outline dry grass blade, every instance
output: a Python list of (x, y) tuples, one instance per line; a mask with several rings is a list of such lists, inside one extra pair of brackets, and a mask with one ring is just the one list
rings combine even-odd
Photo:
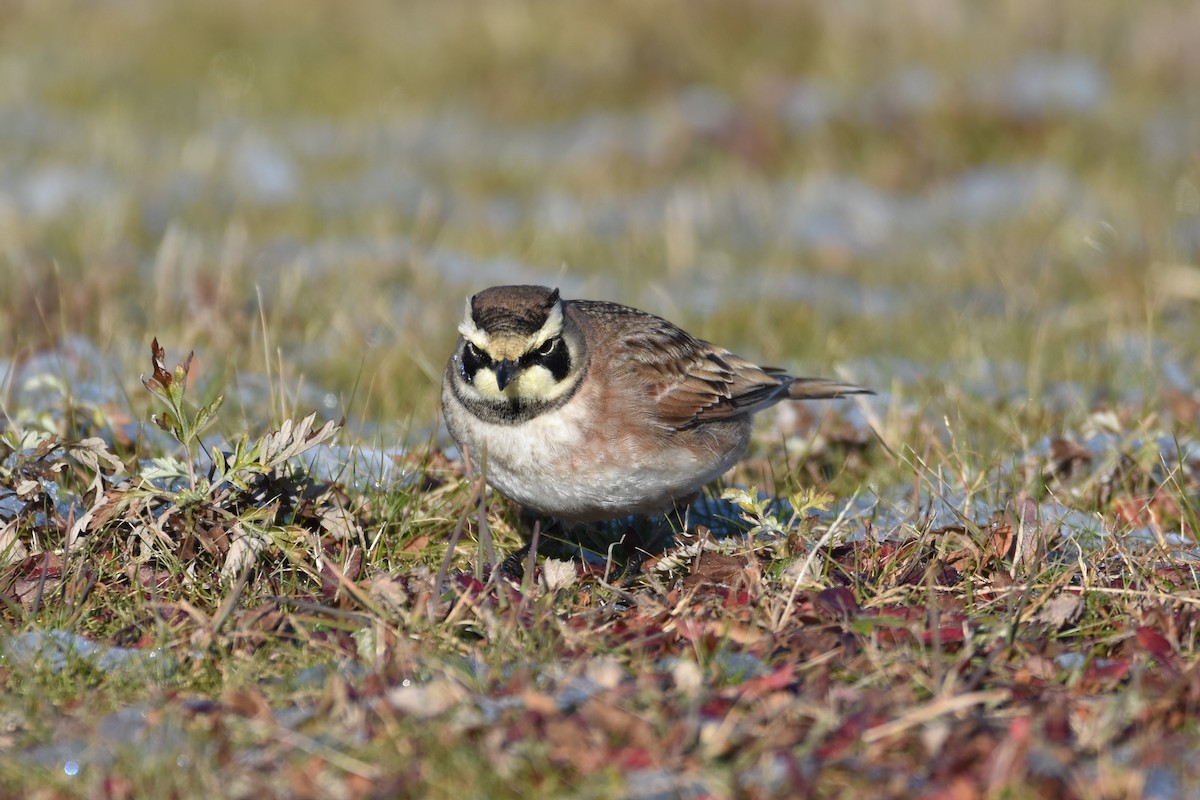
[(1011, 698), (1011, 692), (1007, 690), (991, 690), (939, 697), (925, 704), (911, 709), (895, 720), (870, 728), (863, 733), (863, 741), (869, 743), (878, 741), (902, 734), (913, 728), (933, 721), (946, 716), (953, 715), (977, 706), (991, 706), (1003, 704)]

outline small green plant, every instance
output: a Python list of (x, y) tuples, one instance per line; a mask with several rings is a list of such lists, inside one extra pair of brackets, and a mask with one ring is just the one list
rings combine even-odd
[(285, 420), (280, 428), (254, 441), (244, 432), (228, 447), (213, 446), (208, 453), (212, 463), (203, 471), (197, 467), (202, 432), (211, 426), (223, 402), (223, 394), (192, 414), (184, 401), (193, 353), (171, 371), (166, 368), (165, 352), (155, 337), (151, 346), (153, 375), (142, 379), (146, 388), (168, 408), (151, 420), (183, 446), (184, 458), (158, 457), (144, 461), (134, 480), (95, 494), (95, 503), (74, 526), (75, 532), (94, 532), (111, 524), (114, 530), (129, 529), (131, 543), (140, 543), (138, 559), (157, 558), (192, 569), (199, 550), (220, 558), (222, 576), (238, 576), (269, 544), (301, 561), (305, 530), (334, 529), (344, 534), (357, 532), (356, 523), (340, 502), (336, 486), (316, 483), (293, 460), (336, 435), (341, 425), (330, 421), (315, 429), (315, 413), (297, 421)]
[(727, 489), (721, 494), (722, 499), (731, 502), (741, 510), (741, 518), (752, 526), (747, 535), (754, 536), (762, 533), (775, 534), (785, 536), (797, 530), (804, 535), (810, 533), (809, 518), (814, 512), (827, 512), (834, 499), (831, 494), (811, 487), (805, 487), (786, 498), (790, 512), (786, 520), (771, 508), (777, 502), (775, 498), (760, 496), (755, 486)]
[[(830, 493), (811, 487), (804, 487), (787, 498), (786, 510), (771, 508), (777, 500), (760, 496), (755, 486), (744, 489), (727, 489), (721, 497), (739, 507), (743, 520), (751, 525), (748, 535), (752, 538), (761, 534), (767, 535), (775, 559), (769, 572), (777, 576), (783, 576), (798, 565), (797, 583), (814, 581), (823, 568), (824, 558), (822, 554), (836, 535), (837, 525), (833, 525), (814, 543), (811, 518), (815, 513), (828, 511), (835, 498)], [(801, 555), (804, 559), (800, 566)]]
[(184, 396), (194, 352), (190, 352), (186, 360), (176, 366), (173, 373), (167, 371), (165, 363), (165, 351), (154, 337), (151, 344), (151, 350), (153, 371), (150, 378), (142, 378), (143, 386), (169, 407), (162, 415), (152, 415), (152, 421), (178, 441), (185, 449), (190, 487), (193, 492), (198, 488), (194, 459), (195, 448), (200, 443), (200, 433), (212, 424), (224, 400), (224, 394), (220, 395), (193, 415), (188, 413), (184, 404)]
[(172, 459), (155, 459), (143, 475), (164, 478), (186, 471), (190, 491), (179, 497), (180, 505), (186, 505), (189, 499), (198, 501), (212, 495), (226, 483), (241, 491), (248, 490), (254, 477), (267, 475), (308, 450), (330, 439), (341, 426), (333, 422), (327, 422), (314, 432), (315, 413), (296, 423), (286, 419), (278, 431), (266, 435), (252, 444), (244, 432), (233, 444), (231, 453), (214, 446), (211, 450), (212, 470), (209, 479), (197, 477), (195, 459), (201, 433), (213, 423), (224, 400), (223, 393), (193, 414), (189, 414), (183, 401), (194, 352), (190, 352), (186, 360), (169, 373), (165, 365), (165, 352), (155, 337), (151, 345), (153, 373), (150, 379), (143, 378), (143, 385), (169, 407), (162, 415), (152, 415), (152, 421), (184, 446), (186, 457), (183, 465)]

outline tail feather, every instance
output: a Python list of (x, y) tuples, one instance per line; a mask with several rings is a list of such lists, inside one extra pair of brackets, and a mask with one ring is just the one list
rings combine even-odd
[(873, 389), (829, 379), (819, 378), (799, 377), (792, 380), (788, 387), (786, 398), (791, 399), (819, 399), (836, 398), (858, 394), (874, 394)]

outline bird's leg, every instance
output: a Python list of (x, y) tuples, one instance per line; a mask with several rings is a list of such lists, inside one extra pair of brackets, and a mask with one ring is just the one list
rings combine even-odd
[(621, 569), (619, 574), (620, 584), (623, 588), (629, 588), (640, 574), (642, 566), (651, 554), (660, 552), (670, 545), (676, 534), (686, 532), (688, 528), (688, 516), (693, 497), (687, 501), (678, 503), (659, 520), (648, 533), (649, 538), (643, 535), (643, 531), (631, 526), (626, 526), (624, 534), (618, 544), (620, 557)]
[(531, 523), (531, 532), (529, 541), (522, 547), (506, 556), (499, 565), (499, 577), (520, 583), (527, 572), (532, 575), (541, 541), (542, 520), (532, 513), (522, 508), (518, 517), (524, 523)]
[(617, 544), (620, 568), (616, 578), (622, 588), (630, 588), (636, 581), (641, 572), (641, 567), (649, 555), (642, 535), (637, 529), (631, 526), (626, 526), (624, 534)]

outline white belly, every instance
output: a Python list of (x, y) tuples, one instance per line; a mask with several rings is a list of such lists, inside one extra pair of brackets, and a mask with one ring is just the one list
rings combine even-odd
[(469, 430), (452, 424), (451, 431), (457, 441), (468, 449), (475, 470), (485, 470), (488, 483), (503, 494), (522, 505), (565, 520), (596, 520), (632, 514), (648, 514), (669, 510), (675, 500), (688, 498), (708, 482), (726, 471), (740, 455), (740, 451), (730, 453), (718, 463), (703, 463), (687, 448), (669, 447), (638, 453), (610, 431), (598, 429), (591, 436), (584, 403), (572, 402), (517, 425), (497, 425), (474, 419)]

